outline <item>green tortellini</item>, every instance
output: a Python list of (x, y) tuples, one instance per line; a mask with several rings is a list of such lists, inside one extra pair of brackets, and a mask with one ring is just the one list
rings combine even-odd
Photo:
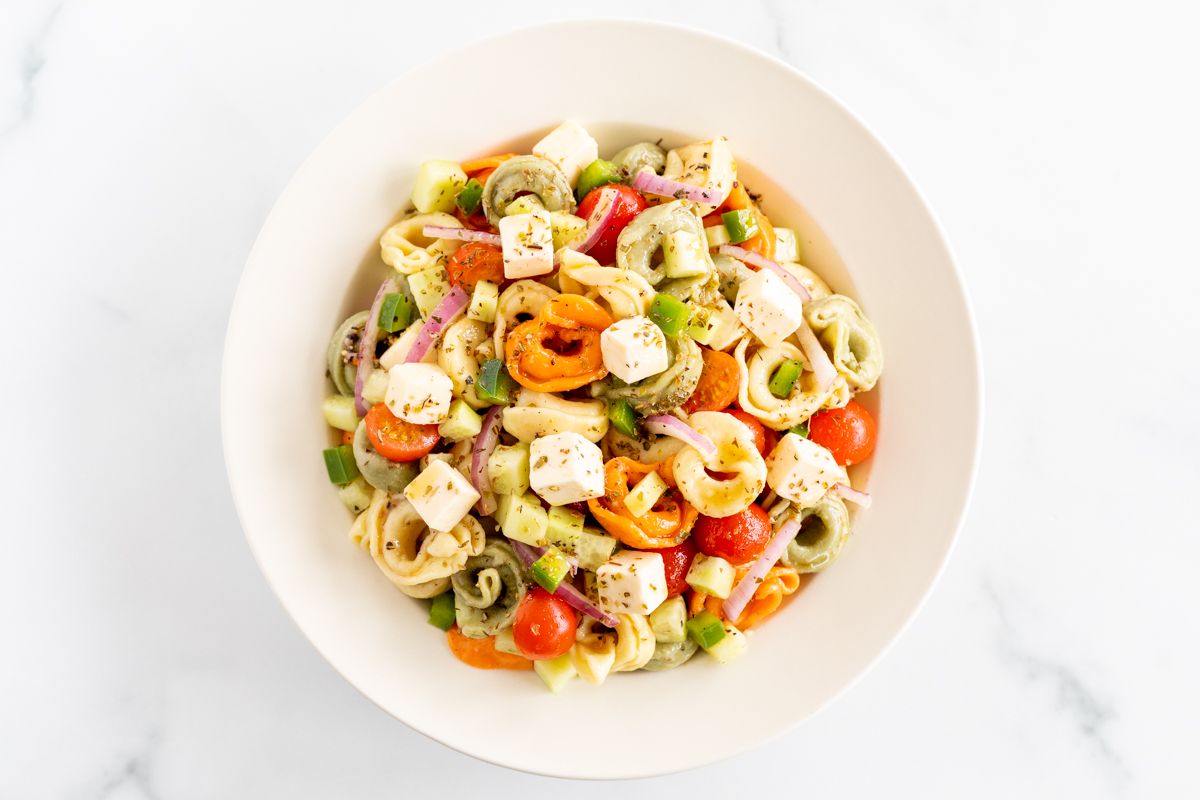
[(832, 493), (828, 493), (814, 506), (801, 510), (801, 530), (789, 545), (782, 559), (784, 563), (804, 573), (817, 572), (829, 566), (837, 558), (850, 534), (850, 520), (848, 511), (843, 501)]
[(365, 420), (359, 422), (353, 440), (353, 452), (357, 466), (363, 478), (372, 486), (389, 494), (396, 494), (402, 491), (418, 474), (418, 462), (394, 462), (385, 458), (374, 450), (367, 436)]
[(873, 388), (883, 370), (883, 351), (878, 334), (855, 301), (842, 295), (833, 294), (805, 305), (805, 316), (812, 330), (827, 349), (838, 372), (854, 390), (864, 392)]
[(518, 156), (502, 162), (488, 178), (483, 190), (483, 206), (489, 222), (495, 226), (504, 215), (509, 204), (521, 193), (528, 192), (536, 195), (546, 210), (573, 213), (576, 207), (572, 189), (564, 173), (552, 162), (536, 156)]
[(489, 539), (482, 552), (467, 559), (464, 569), (450, 577), (455, 597), (456, 621), (463, 634), (473, 639), (490, 636), (511, 625), (518, 605), (526, 593), (520, 563), (510, 545), (500, 539)]
[(336, 390), (342, 395), (349, 396), (354, 395), (354, 388), (356, 367), (345, 360), (342, 354), (348, 347), (356, 350), (370, 312), (362, 311), (349, 317), (338, 326), (330, 340), (327, 350), (327, 370)]
[(685, 663), (696, 653), (698, 646), (692, 639), (688, 638), (680, 643), (674, 643), (656, 642), (653, 657), (641, 668), (648, 671), (664, 671), (672, 669)]
[(627, 147), (618, 152), (611, 160), (617, 166), (625, 180), (631, 180), (643, 169), (648, 169), (657, 174), (662, 174), (666, 163), (666, 153), (662, 147), (655, 143), (649, 142), (642, 142)]
[(666, 279), (665, 265), (653, 263), (653, 258), (669, 235), (681, 231), (693, 234), (702, 244), (708, 241), (701, 220), (692, 209), (680, 199), (656, 206), (652, 206), (635, 217), (619, 234), (616, 251), (616, 263), (619, 268), (631, 270), (641, 275), (653, 286), (657, 286)]
[(663, 372), (631, 384), (623, 384), (611, 376), (597, 384), (593, 384), (593, 396), (603, 396), (609, 399), (626, 399), (637, 413), (644, 416), (662, 413), (679, 405), (694, 392), (703, 368), (703, 358), (698, 345), (688, 336), (667, 337), (669, 367)]
[(741, 283), (754, 275), (754, 271), (741, 261), (725, 255), (715, 255), (713, 259), (716, 273), (718, 277), (720, 292), (731, 304), (735, 302)]

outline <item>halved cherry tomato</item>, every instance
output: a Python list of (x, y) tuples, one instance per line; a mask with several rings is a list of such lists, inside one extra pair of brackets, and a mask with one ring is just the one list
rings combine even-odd
[(578, 623), (578, 616), (574, 609), (563, 600), (547, 592), (540, 587), (533, 587), (524, 597), (517, 608), (513, 624), (513, 636), (515, 645), (528, 659), (539, 660), (554, 658), (568, 652), (575, 640), (575, 634)]
[(693, 536), (700, 551), (706, 555), (720, 557), (736, 565), (750, 562), (762, 554), (773, 534), (771, 522), (765, 511), (756, 504), (751, 504), (746, 510), (728, 517), (716, 518), (701, 516), (693, 529)]
[(473, 291), (476, 283), (481, 280), (486, 280), (498, 285), (504, 281), (504, 269), (502, 249), (494, 245), (478, 242), (469, 242), (460, 246), (450, 257), (447, 264), (447, 273), (451, 284), (459, 286), (469, 292)]
[(594, 209), (604, 188), (611, 188), (617, 190), (619, 195), (614, 202), (614, 212), (605, 232), (589, 250), (587, 254), (603, 265), (614, 264), (617, 241), (619, 234), (629, 223), (635, 217), (647, 208), (647, 201), (636, 189), (620, 184), (607, 184), (590, 191), (579, 206), (577, 214), (586, 219)]
[(647, 551), (660, 553), (663, 557), (669, 598), (680, 594), (688, 588), (686, 577), (697, 552), (696, 543), (689, 537), (681, 543), (673, 547)]
[(434, 424), (421, 425), (408, 422), (394, 416), (385, 404), (379, 403), (370, 408), (365, 418), (367, 436), (372, 446), (379, 454), (392, 461), (407, 462), (419, 459), (431, 452), (439, 440), (438, 425)]
[(689, 414), (699, 411), (721, 411), (731, 405), (737, 397), (740, 383), (740, 376), (737, 363), (733, 356), (708, 348), (702, 348), (703, 368), (699, 381), (693, 393), (682, 405), (683, 410)]
[(495, 650), (494, 636), (477, 639), (465, 636), (455, 625), (447, 633), (447, 642), (452, 654), (468, 665), (480, 669), (496, 669), (527, 670), (532, 669), (532, 661), (520, 656)]
[(737, 419), (747, 426), (753, 434), (756, 448), (764, 458), (768, 453), (766, 428), (759, 420), (748, 413), (739, 409), (729, 409), (723, 412), (729, 414)]
[(861, 462), (870, 456), (874, 450), (876, 437), (876, 423), (868, 411), (852, 399), (844, 408), (827, 409), (812, 416), (809, 425), (809, 438), (814, 442), (830, 450), (838, 464), (848, 466)]

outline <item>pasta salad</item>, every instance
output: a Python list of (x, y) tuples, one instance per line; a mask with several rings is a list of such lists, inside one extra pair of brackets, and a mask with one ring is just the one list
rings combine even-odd
[(747, 650), (746, 632), (775, 613), (808, 575), (833, 564), (851, 532), (847, 503), (866, 507), (871, 497), (852, 487), (846, 468), (872, 455), (876, 422), (855, 397), (874, 388), (884, 365), (879, 337), (859, 306), (802, 264), (801, 237), (769, 220), (739, 176), (730, 144), (723, 136), (666, 150), (659, 143), (637, 142), (604, 159), (585, 128), (566, 121), (524, 154), (507, 153), (464, 162), (426, 161), (417, 170), (408, 211), (380, 237), (381, 258), (390, 269), (369, 308), (347, 318), (332, 334), (326, 365), (331, 387), (322, 414), (342, 440), (323, 452), (329, 478), (355, 518), (349, 535), (402, 593), (429, 603), (429, 623), (445, 631), (450, 651), (470, 667), (534, 671), (555, 692), (576, 677), (600, 685), (612, 672), (672, 670), (702, 651), (723, 665)]

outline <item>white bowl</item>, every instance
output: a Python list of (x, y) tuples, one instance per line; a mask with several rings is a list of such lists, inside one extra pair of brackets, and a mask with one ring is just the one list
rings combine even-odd
[[(894, 158), (851, 113), (793, 68), (744, 46), (690, 30), (642, 22), (564, 22), (516, 31), (475, 44), (403, 75), (355, 110), (303, 164), (272, 210), (247, 263), (231, 316), (224, 358), (222, 417), (227, 468), (240, 519), (263, 574), (305, 635), (346, 679), (395, 717), (449, 747), (500, 765), (542, 774), (578, 778), (640, 777), (698, 766), (747, 750), (808, 718), (863, 674), (905, 627), (935, 582), (956, 536), (975, 474), (981, 422), (981, 382), (974, 329), (961, 280), (935, 218)], [(887, 358), (884, 378), (869, 399), (880, 423), (877, 453), (854, 482), (869, 485), (875, 507), (857, 517), (855, 534), (838, 562), (806, 586), (776, 617), (751, 634), (750, 652), (726, 668), (702, 657), (675, 671), (616, 675), (600, 688), (577, 681), (559, 694), (549, 694), (533, 674), (472, 670), (453, 659), (440, 632), (426, 623), (426, 604), (402, 596), (346, 537), (351, 520), (328, 483), (320, 455), (330, 438), (320, 416), (325, 346), (333, 327), (352, 310), (365, 308), (385, 270), (378, 257), (377, 237), (404, 206), (418, 162), (433, 157), (456, 159), (530, 146), (540, 134), (568, 117), (583, 122), (600, 140), (602, 154), (642, 138), (678, 144), (725, 133), (749, 186), (762, 193), (772, 221), (804, 229), (806, 260), (837, 289), (857, 297), (879, 330)], [(579, 67), (580, 43), (606, 41), (643, 56)], [(535, 81), (489, 79), (518, 65), (539, 71)], [(706, 736), (664, 735), (661, 720), (676, 730), (709, 730)]]

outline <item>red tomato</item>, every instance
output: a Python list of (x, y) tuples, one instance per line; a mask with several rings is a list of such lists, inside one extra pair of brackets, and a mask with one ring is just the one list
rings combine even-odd
[(746, 425), (750, 429), (753, 434), (756, 448), (765, 458), (768, 453), (766, 428), (759, 420), (748, 413), (736, 408), (735, 410), (727, 410), (724, 412), (734, 417)]
[(847, 466), (861, 462), (870, 456), (874, 450), (876, 437), (876, 424), (872, 416), (858, 403), (852, 400), (845, 407), (825, 410), (816, 414), (810, 419), (809, 438), (831, 451), (837, 463)]
[(697, 552), (696, 543), (689, 537), (680, 544), (673, 547), (647, 551), (662, 554), (664, 564), (669, 598), (680, 594), (687, 589), (686, 576), (688, 571)]
[(414, 461), (428, 454), (436, 445), (440, 438), (437, 424), (422, 425), (410, 423), (394, 416), (384, 403), (379, 403), (370, 408), (365, 418), (366, 432), (371, 445), (379, 454), (392, 461), (401, 462)]
[(524, 597), (517, 608), (513, 624), (514, 642), (523, 655), (532, 660), (552, 659), (566, 653), (574, 643), (578, 617), (574, 609), (563, 600), (547, 592), (540, 587), (533, 587)]
[(622, 184), (608, 184), (590, 191), (579, 206), (577, 214), (586, 219), (596, 206), (602, 189), (607, 188), (617, 189), (619, 195), (615, 202), (615, 211), (605, 232), (587, 254), (603, 265), (614, 264), (618, 236), (630, 221), (648, 207), (644, 197), (636, 190)]
[(736, 565), (748, 563), (762, 554), (773, 535), (771, 522), (765, 511), (756, 504), (751, 504), (747, 509), (731, 516), (722, 518), (700, 516), (693, 530), (693, 536), (700, 551), (706, 555), (720, 557)]
[(470, 293), (478, 281), (485, 280), (498, 284), (504, 281), (504, 270), (502, 250), (499, 246), (477, 242), (468, 242), (459, 247), (450, 257), (447, 264), (447, 273), (451, 284), (460, 286)]

